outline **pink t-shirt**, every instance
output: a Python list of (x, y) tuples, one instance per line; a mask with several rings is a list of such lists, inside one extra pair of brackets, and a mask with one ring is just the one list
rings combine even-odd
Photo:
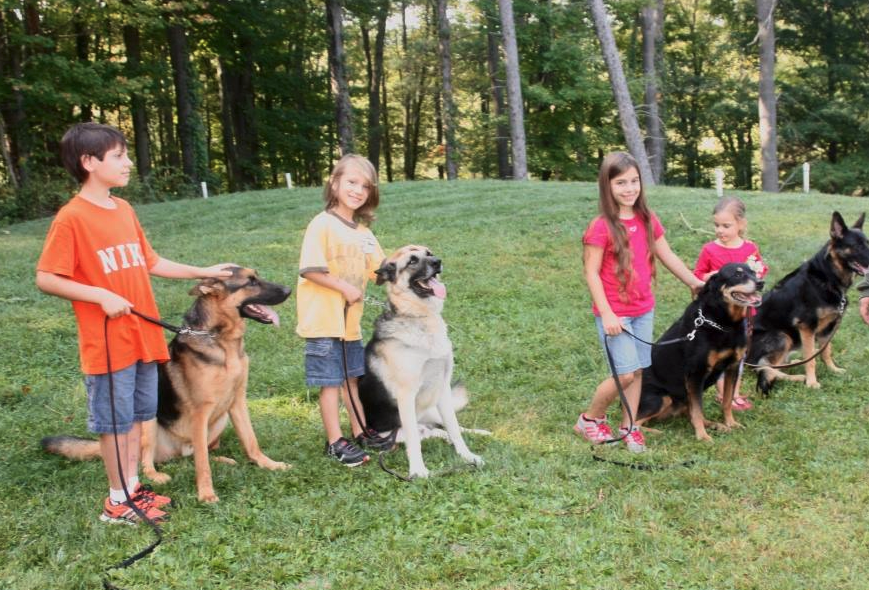
[(713, 271), (717, 271), (727, 263), (745, 263), (749, 265), (759, 278), (763, 278), (769, 269), (762, 260), (757, 244), (745, 239), (739, 248), (729, 248), (712, 241), (705, 244), (702, 248), (695, 265), (694, 275), (702, 280), (705, 274)]
[[(620, 286), (616, 273), (617, 261), (607, 223), (603, 217), (598, 216), (589, 225), (583, 237), (583, 244), (601, 247), (604, 251), (600, 274), (607, 300), (616, 315), (622, 317), (636, 317), (651, 311), (655, 305), (654, 295), (651, 288), (652, 269), (648, 257), (649, 252), (646, 229), (642, 220), (637, 215), (630, 219), (619, 219), (627, 231), (632, 258), (633, 272), (627, 283), (627, 301), (622, 300), (619, 293)], [(651, 217), (654, 241), (664, 235), (665, 230), (654, 212)], [(600, 316), (600, 311), (593, 302), (592, 308), (594, 315)]]

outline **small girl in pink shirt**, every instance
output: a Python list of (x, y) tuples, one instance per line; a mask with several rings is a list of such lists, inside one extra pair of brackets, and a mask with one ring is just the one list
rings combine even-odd
[[(724, 265), (730, 263), (746, 263), (754, 270), (758, 278), (763, 278), (768, 270), (762, 259), (757, 245), (745, 238), (747, 225), (745, 204), (737, 197), (722, 197), (713, 209), (713, 217), (716, 239), (705, 244), (702, 248), (695, 266), (694, 275), (705, 282)], [(740, 376), (736, 385), (732, 408), (735, 411), (749, 410), (753, 407), (750, 401), (739, 393), (743, 365), (740, 365)], [(717, 393), (716, 400), (721, 404), (723, 392), (723, 375), (716, 384)], [(750, 313), (754, 314), (753, 308)]]
[[(656, 257), (673, 274), (691, 288), (698, 290), (705, 283), (694, 275), (670, 248), (664, 236), (665, 230), (654, 213), (648, 208), (637, 162), (628, 153), (616, 152), (604, 157), (599, 174), (599, 215), (589, 225), (583, 238), (585, 278), (593, 300), (593, 308), (601, 344), (610, 347), (619, 381), (624, 389), (631, 415), (636, 416), (641, 388), (642, 369), (651, 364), (651, 347), (631, 337), (624, 330), (647, 342), (652, 341), (655, 299), (652, 290)], [(574, 431), (594, 444), (612, 442), (614, 438), (606, 419), (606, 410), (619, 394), (614, 377), (609, 377), (598, 385), (589, 408), (579, 416)], [(633, 453), (645, 450), (644, 437), (636, 425), (629, 429), (631, 421), (624, 408), (619, 436)]]

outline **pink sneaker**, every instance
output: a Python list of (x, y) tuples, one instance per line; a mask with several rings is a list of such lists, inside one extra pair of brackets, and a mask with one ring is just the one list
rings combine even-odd
[(619, 430), (619, 437), (624, 436), (623, 440), (630, 451), (636, 453), (644, 452), (646, 448), (644, 437), (639, 427), (635, 425), (628, 433), (628, 428), (622, 427)]
[(581, 413), (576, 424), (573, 426), (573, 430), (578, 434), (593, 444), (603, 444), (613, 441), (612, 431), (605, 418), (597, 419), (587, 417), (584, 413)]

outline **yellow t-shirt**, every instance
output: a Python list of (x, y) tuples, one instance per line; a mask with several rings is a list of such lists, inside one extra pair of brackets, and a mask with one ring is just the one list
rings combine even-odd
[(363, 311), (363, 302), (359, 301), (348, 308), (346, 327), (344, 313), (345, 300), (340, 292), (316, 284), (300, 276), (307, 271), (326, 272), (355, 286), (364, 292), (368, 280), (372, 278), (385, 256), (374, 235), (368, 227), (346, 221), (330, 210), (319, 214), (308, 224), (303, 241), (299, 262), (300, 274), (297, 285), (296, 295), (298, 323), (296, 333), (305, 338), (336, 337), (351, 341), (362, 339), (360, 324)]

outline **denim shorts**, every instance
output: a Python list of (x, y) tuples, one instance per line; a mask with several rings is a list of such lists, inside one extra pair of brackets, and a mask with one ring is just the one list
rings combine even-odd
[(307, 338), (305, 345), (305, 360), (306, 382), (308, 386), (341, 386), (345, 381), (343, 355), (346, 348), (347, 377), (359, 377), (365, 373), (364, 360), (364, 348), (361, 340), (342, 342), (340, 338), (326, 337), (322, 338)]
[[(617, 374), (621, 375), (633, 372), (651, 365), (651, 346), (638, 341), (624, 332), (614, 337), (608, 337), (603, 328), (601, 318), (596, 315), (595, 320), (601, 345), (604, 346), (604, 338), (608, 340), (609, 349), (612, 354)], [(634, 317), (621, 317), (622, 325), (634, 335), (647, 342), (652, 342), (653, 334), (654, 310), (640, 316)]]
[(87, 392), (89, 415), (87, 425), (90, 432), (98, 434), (110, 434), (114, 432), (113, 425), (111, 398), (109, 390), (110, 376), (113, 381), (113, 394), (115, 405), (115, 421), (118, 433), (122, 434), (130, 431), (134, 422), (144, 422), (154, 418), (157, 410), (158, 377), (157, 362), (138, 362), (110, 374), (85, 375), (85, 384)]

